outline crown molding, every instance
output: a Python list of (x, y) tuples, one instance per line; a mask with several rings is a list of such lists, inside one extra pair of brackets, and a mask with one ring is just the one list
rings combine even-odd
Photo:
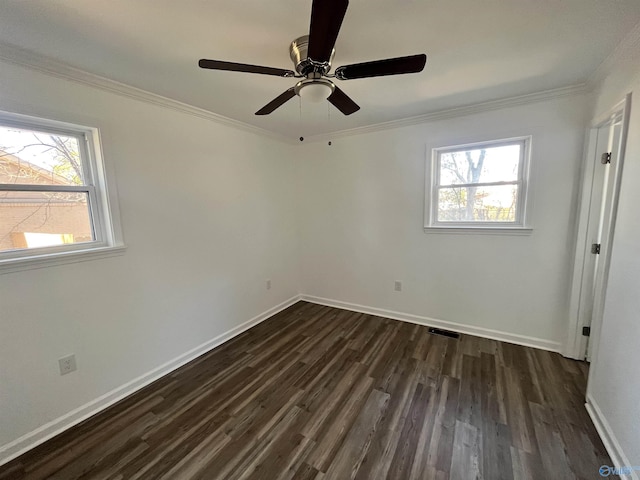
[(511, 97), (431, 112), (417, 116), (400, 119), (366, 126), (313, 136), (305, 137), (305, 143), (330, 140), (337, 138), (345, 137), (393, 129), (458, 117), (517, 106), (535, 103), (565, 97), (583, 94), (588, 91), (586, 84), (582, 83), (564, 87)]
[[(97, 75), (85, 71), (26, 49), (8, 44), (0, 44), (0, 61), (16, 65), (40, 72), (50, 76), (64, 79), (153, 105), (159, 106), (279, 141), (291, 145), (300, 145), (296, 139), (217, 114), (210, 111)], [(544, 91), (431, 112), (412, 117), (306, 137), (305, 144), (332, 139), (388, 130), (506, 108), (585, 93), (592, 89), (592, 83), (595, 79), (595, 74), (587, 84), (577, 84)], [(627, 58), (631, 53), (628, 48), (637, 48), (640, 41), (640, 26), (634, 29), (636, 35), (629, 43), (627, 47), (617, 55), (622, 58)], [(608, 68), (603, 65), (608, 59), (600, 67), (605, 75)]]
[(71, 81), (125, 97), (173, 110), (241, 130), (290, 144), (294, 143), (292, 139), (280, 134), (220, 115), (204, 109), (162, 96), (154, 93), (94, 74), (85, 71), (26, 49), (4, 43), (0, 47), (0, 61), (24, 67), (51, 76)]
[(640, 21), (630, 30), (615, 48), (611, 54), (603, 60), (589, 78), (586, 84), (589, 91), (595, 91), (602, 83), (612, 70), (619, 66), (636, 66), (640, 61)]

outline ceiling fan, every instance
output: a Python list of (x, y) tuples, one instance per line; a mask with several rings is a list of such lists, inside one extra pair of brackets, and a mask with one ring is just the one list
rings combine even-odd
[(421, 72), (426, 64), (426, 54), (421, 54), (380, 60), (337, 67), (333, 74), (329, 74), (335, 50), (334, 46), (348, 6), (348, 0), (313, 0), (309, 34), (295, 39), (290, 46), (290, 56), (295, 66), (295, 71), (284, 69), (205, 59), (199, 60), (199, 67), (206, 69), (223, 70), (261, 74), (291, 78), (303, 78), (295, 86), (290, 88), (257, 111), (255, 115), (266, 115), (271, 113), (296, 95), (315, 101), (326, 99), (344, 114), (349, 115), (359, 110), (359, 106), (330, 79), (346, 80)]

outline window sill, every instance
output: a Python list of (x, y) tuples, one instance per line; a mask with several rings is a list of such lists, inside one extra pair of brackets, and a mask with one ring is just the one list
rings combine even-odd
[(424, 233), (451, 234), (460, 234), (471, 235), (475, 234), (492, 235), (529, 235), (533, 233), (533, 228), (515, 227), (474, 227), (468, 226), (450, 227), (430, 226), (428, 227), (424, 227)]
[(0, 260), (0, 274), (10, 273), (20, 271), (36, 269), (58, 265), (82, 262), (121, 255), (125, 253), (127, 247), (123, 245), (118, 246), (100, 247), (90, 249), (35, 255), (27, 257), (12, 258)]

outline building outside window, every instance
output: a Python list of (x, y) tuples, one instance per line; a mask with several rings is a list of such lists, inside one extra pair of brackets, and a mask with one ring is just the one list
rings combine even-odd
[(0, 117), (0, 262), (50, 255), (94, 251), (120, 245), (119, 229), (115, 229), (108, 198), (104, 168), (100, 159), (97, 130), (55, 121), (4, 113)]

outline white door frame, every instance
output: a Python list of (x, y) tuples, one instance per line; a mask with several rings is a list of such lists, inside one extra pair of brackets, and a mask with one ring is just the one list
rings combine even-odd
[(584, 361), (586, 354), (586, 339), (582, 334), (582, 328), (585, 322), (585, 303), (590, 295), (583, 295), (588, 275), (594, 276), (591, 250), (591, 231), (589, 223), (591, 204), (592, 186), (595, 168), (599, 167), (600, 161), (596, 144), (597, 135), (599, 128), (611, 122), (612, 118), (621, 117), (622, 119), (618, 160), (612, 164), (609, 174), (609, 187), (606, 197), (601, 200), (605, 203), (605, 212), (603, 224), (603, 237), (608, 240), (603, 243), (598, 260), (602, 266), (596, 274), (591, 319), (591, 335), (590, 340), (593, 344), (594, 355), (600, 331), (600, 326), (603, 312), (615, 224), (628, 129), (631, 101), (631, 92), (624, 99), (605, 114), (595, 119), (588, 130), (579, 205), (573, 275), (570, 297), (568, 330), (562, 355)]

